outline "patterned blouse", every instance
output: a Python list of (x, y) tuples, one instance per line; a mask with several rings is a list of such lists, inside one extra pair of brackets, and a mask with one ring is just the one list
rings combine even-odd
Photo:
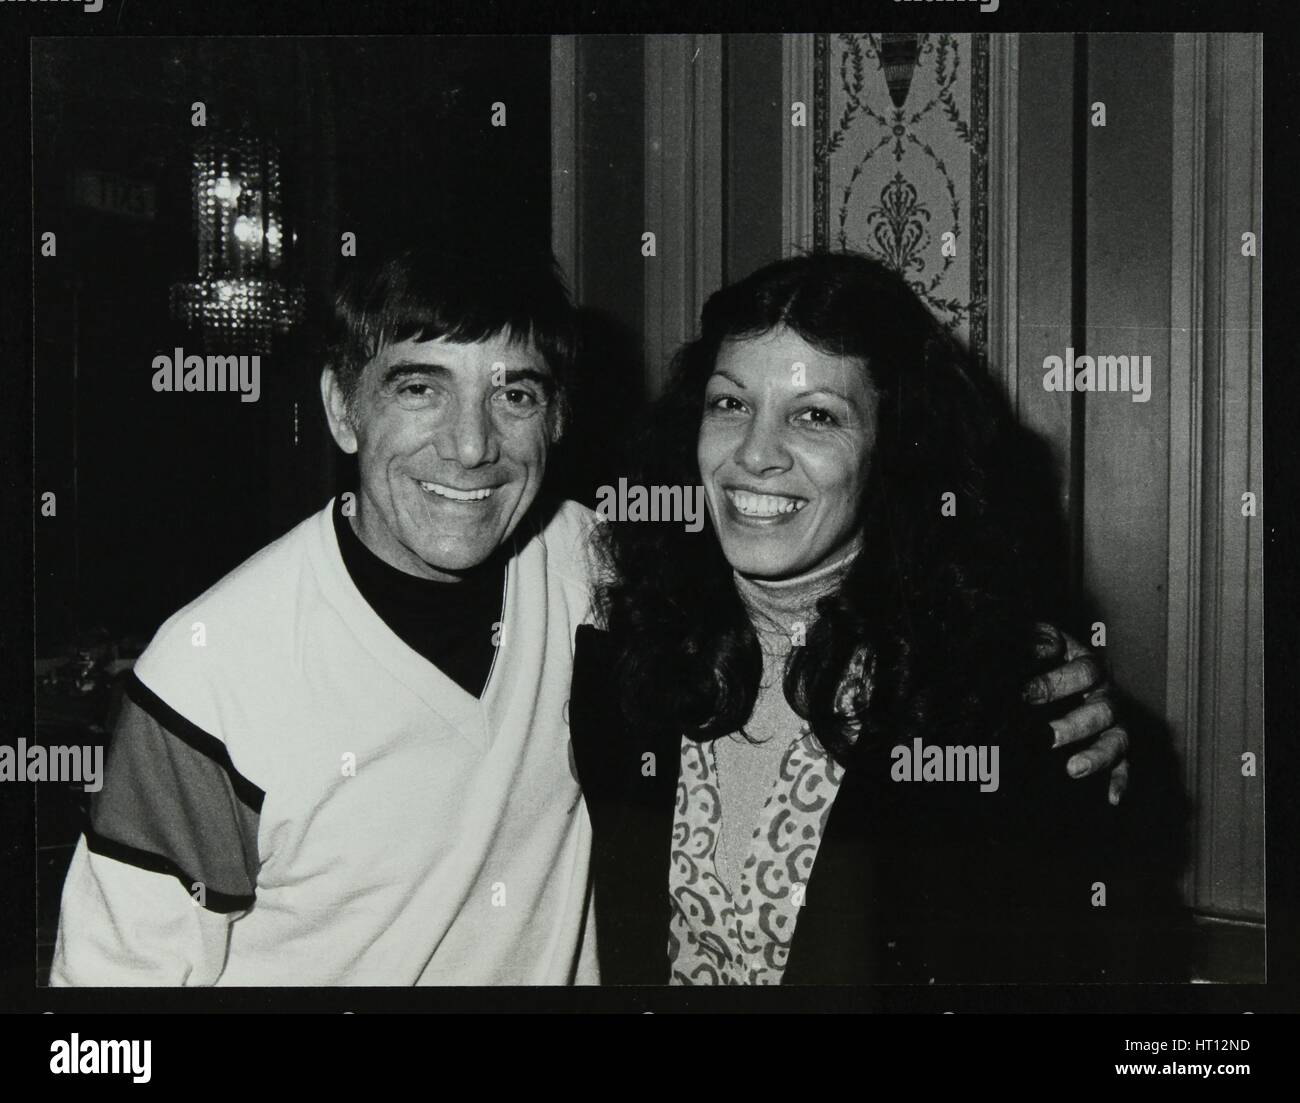
[(716, 742), (699, 743), (683, 738), (673, 835), (669, 890), (672, 902), (669, 937), (671, 984), (779, 984), (822, 833), (842, 776), (842, 768), (828, 757), (806, 726), (790, 742), (762, 812), (742, 868), (738, 899), (734, 898), (715, 867), (721, 804), (718, 787)]

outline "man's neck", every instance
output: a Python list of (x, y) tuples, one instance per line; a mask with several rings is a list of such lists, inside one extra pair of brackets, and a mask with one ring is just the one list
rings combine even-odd
[(351, 515), (343, 514), (350, 529), (367, 551), (393, 569), (421, 580), (445, 583), (456, 583), (462, 581), (467, 572), (451, 572), (430, 565), (396, 541), (381, 521), (377, 524), (367, 524), (368, 518), (373, 517), (373, 511), (366, 510), (365, 499), (358, 494), (356, 512)]

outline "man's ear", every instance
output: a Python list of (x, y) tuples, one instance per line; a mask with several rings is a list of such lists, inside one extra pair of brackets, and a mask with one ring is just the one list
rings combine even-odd
[(327, 420), (331, 434), (338, 445), (345, 453), (353, 454), (358, 451), (358, 441), (349, 413), (347, 402), (336, 374), (332, 368), (327, 367), (322, 371), (320, 382), (321, 394)]
[(561, 400), (557, 404), (551, 419), (550, 432), (550, 443), (554, 445), (560, 442), (568, 428), (569, 412), (568, 401)]

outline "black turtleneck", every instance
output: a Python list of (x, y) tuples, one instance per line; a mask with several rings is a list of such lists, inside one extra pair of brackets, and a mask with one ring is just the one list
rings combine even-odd
[(456, 582), (442, 582), (411, 576), (386, 563), (365, 546), (336, 501), (332, 521), (345, 567), (361, 595), (397, 636), (473, 696), (482, 696), (496, 650), (493, 625), (501, 618), (505, 572), (510, 548), (499, 549), (491, 558), (466, 573)]

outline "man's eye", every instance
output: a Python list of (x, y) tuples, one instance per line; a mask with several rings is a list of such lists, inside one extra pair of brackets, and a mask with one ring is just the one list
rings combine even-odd
[(401, 408), (409, 410), (424, 410), (434, 404), (437, 396), (435, 387), (426, 381), (413, 380), (399, 384), (394, 392), (397, 403)]
[(538, 397), (528, 389), (512, 388), (501, 392), (503, 400), (509, 405), (521, 408), (530, 408), (538, 404)]

